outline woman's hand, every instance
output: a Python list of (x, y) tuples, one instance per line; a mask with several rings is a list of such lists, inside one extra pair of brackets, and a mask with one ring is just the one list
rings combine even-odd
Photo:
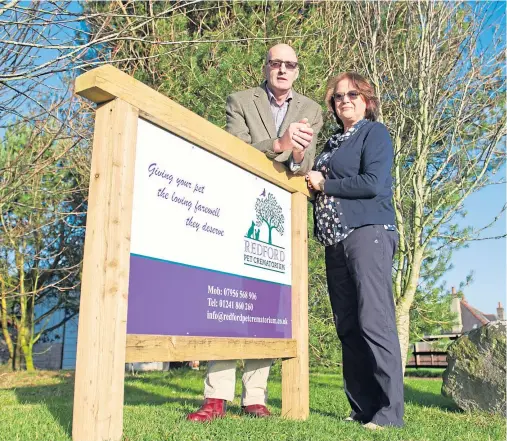
[(309, 171), (305, 178), (307, 182), (308, 188), (311, 190), (319, 191), (323, 191), (325, 180), (325, 178), (321, 172), (315, 171)]

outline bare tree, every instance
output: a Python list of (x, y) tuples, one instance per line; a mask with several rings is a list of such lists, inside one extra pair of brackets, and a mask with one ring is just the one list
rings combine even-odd
[[(22, 354), (25, 366), (29, 370), (34, 369), (32, 353), (35, 343), (77, 313), (77, 305), (81, 257), (84, 238), (85, 194), (81, 189), (80, 176), (76, 171), (68, 153), (75, 143), (75, 138), (61, 136), (61, 124), (46, 119), (43, 124), (19, 124), (8, 129), (0, 146), (0, 167), (3, 171), (2, 181), (9, 183), (0, 188), (0, 320), (0, 326), (12, 360), (20, 364), (17, 348)], [(56, 323), (52, 319), (55, 311), (66, 310), (64, 318)], [(9, 197), (1, 197), (3, 193), (9, 193)], [(55, 131), (60, 134), (56, 140)]]
[(460, 2), (440, 3), (428, 1), (390, 3), (380, 2), (354, 3), (359, 18), (353, 29), (355, 37), (362, 42), (357, 68), (367, 73), (379, 92), (382, 102), (382, 118), (391, 131), (395, 147), (394, 174), (394, 202), (400, 241), (395, 267), (395, 297), (398, 329), (403, 354), (408, 353), (410, 313), (421, 278), (422, 265), (439, 250), (448, 249), (478, 238), (482, 231), (458, 227), (457, 218), (464, 216), (463, 203), (468, 196), (487, 185), (498, 183), (496, 173), (505, 163), (505, 51), (504, 40), (494, 38), (486, 48), (481, 47), (480, 40), (489, 16), (484, 7)]

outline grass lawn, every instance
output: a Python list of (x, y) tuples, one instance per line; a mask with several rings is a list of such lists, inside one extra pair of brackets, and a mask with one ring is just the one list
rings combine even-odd
[(416, 377), (437, 378), (441, 378), (446, 368), (416, 368), (410, 367), (406, 368), (405, 375), (407, 377)]
[[(278, 364), (270, 377), (269, 389), (270, 393), (269, 405), (275, 417), (263, 420), (240, 416), (239, 399), (228, 407), (228, 417), (209, 424), (196, 424), (185, 421), (185, 415), (200, 406), (202, 398), (204, 372), (184, 369), (127, 376), (125, 384), (124, 441), (187, 440), (203, 441), (208, 440), (260, 441), (273, 440), (323, 440), (342, 441), (346, 440), (461, 441), (505, 440), (505, 421), (500, 417), (484, 414), (468, 414), (459, 411), (446, 399), (440, 395), (441, 378), (405, 378), (406, 426), (402, 429), (389, 429), (379, 432), (371, 432), (356, 423), (342, 421), (349, 409), (342, 387), (341, 373), (329, 370), (312, 373), (310, 379), (310, 418), (306, 421), (292, 421), (281, 419), (281, 383)], [(11, 373), (0, 369), (0, 441), (71, 440), (73, 373), (61, 372)], [(240, 375), (238, 371), (237, 396), (240, 392)]]

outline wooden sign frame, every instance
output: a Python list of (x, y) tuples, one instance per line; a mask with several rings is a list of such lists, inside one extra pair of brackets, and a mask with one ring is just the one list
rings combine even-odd
[[(308, 302), (307, 199), (309, 195), (303, 178), (290, 176), (282, 165), (270, 160), (261, 152), (140, 82), (110, 65), (105, 65), (77, 77), (75, 85), (76, 93), (98, 104), (95, 121), (80, 305), (72, 435), (74, 441), (93, 441), (120, 440), (122, 436), (125, 362), (131, 362), (240, 359), (246, 358), (282, 358), (282, 416), (291, 419), (307, 419), (309, 412)], [(141, 117), (292, 193), (291, 221), (292, 225), (292, 339), (274, 339), (140, 335), (126, 335), (129, 271), (130, 241), (137, 132), (138, 121)]]

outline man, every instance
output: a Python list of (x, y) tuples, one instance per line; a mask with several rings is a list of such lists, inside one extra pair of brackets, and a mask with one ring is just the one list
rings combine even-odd
[[(294, 50), (286, 44), (277, 44), (268, 51), (264, 68), (265, 82), (259, 87), (235, 93), (228, 97), (226, 110), (227, 122), (226, 130), (266, 154), (271, 159), (285, 164), (294, 174), (303, 175), (312, 168), (316, 149), (317, 135), (323, 124), (320, 105), (310, 99), (296, 92), (291, 88), (299, 73), (297, 56)], [(236, 360), (209, 361), (204, 390), (205, 402), (199, 410), (186, 416), (188, 420), (203, 422), (225, 416), (226, 402), (234, 400)], [(241, 404), (245, 414), (260, 417), (268, 417), (270, 413), (266, 406), (267, 396), (267, 382), (272, 359), (245, 360), (243, 380), (243, 390)]]

